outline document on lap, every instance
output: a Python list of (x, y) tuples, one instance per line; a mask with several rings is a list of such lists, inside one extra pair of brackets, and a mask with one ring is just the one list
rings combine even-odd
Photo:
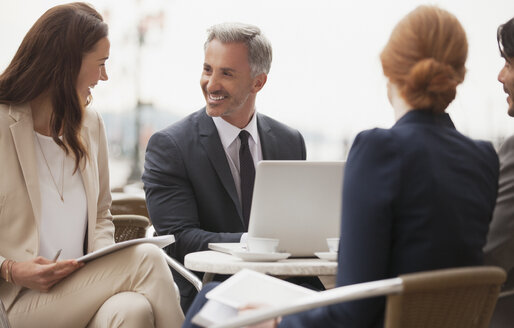
[(88, 262), (97, 258), (127, 247), (130, 246), (143, 243), (150, 243), (155, 245), (161, 248), (165, 247), (176, 241), (173, 235), (162, 235), (164, 236), (151, 237), (134, 239), (121, 242), (110, 245), (97, 250), (91, 253), (85, 255), (76, 259), (77, 262)]
[[(206, 294), (208, 301), (191, 322), (204, 327), (223, 322), (232, 317), (239, 315), (239, 310), (247, 308), (274, 307), (279, 307), (287, 305), (296, 300), (316, 293), (315, 291), (260, 273), (247, 269), (243, 269)], [(273, 291), (273, 296), (270, 296), (270, 291)]]

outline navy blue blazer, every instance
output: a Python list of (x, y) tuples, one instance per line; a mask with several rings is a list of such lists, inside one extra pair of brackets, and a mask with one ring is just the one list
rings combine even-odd
[[(355, 139), (346, 164), (343, 194), (341, 237), (339, 249), (337, 286), (340, 286), (393, 277), (406, 273), (452, 267), (479, 265), (483, 263), (483, 249), (497, 194), (499, 162), (491, 143), (471, 140), (458, 132), (447, 114), (434, 114), (426, 110), (412, 110), (407, 113), (390, 129), (375, 129), (362, 132)], [(381, 327), (383, 323), (385, 297), (338, 304), (285, 317), (279, 327)]]
[[(174, 234), (176, 242), (168, 248), (169, 255), (183, 263), (184, 255), (193, 252), (206, 250), (210, 242), (239, 242), (242, 233), (247, 231), (242, 215), (242, 210), (228, 162), (214, 122), (206, 113), (204, 108), (193, 113), (182, 120), (156, 133), (150, 138), (146, 152), (143, 179), (148, 210), (153, 224), (158, 234)], [(306, 154), (304, 139), (299, 132), (265, 115), (257, 113), (257, 124), (264, 160), (305, 160)], [(192, 293), (192, 289), (180, 276), (174, 275), (182, 293), (187, 287)]]

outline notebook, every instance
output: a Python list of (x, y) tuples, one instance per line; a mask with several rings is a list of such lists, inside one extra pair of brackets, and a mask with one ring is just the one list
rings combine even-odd
[[(313, 257), (315, 252), (328, 252), (326, 238), (339, 237), (340, 229), (342, 186), (344, 167), (344, 161), (323, 162), (315, 161), (260, 161), (257, 166), (249, 225), (248, 237), (263, 237), (279, 239), (278, 251), (290, 253), (294, 257)], [(208, 248), (229, 253), (244, 249), (244, 245), (237, 243), (210, 243)]]

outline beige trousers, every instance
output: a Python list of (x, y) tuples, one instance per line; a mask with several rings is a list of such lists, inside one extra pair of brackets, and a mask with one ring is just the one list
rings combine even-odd
[(160, 249), (150, 244), (138, 244), (91, 261), (55, 286), (47, 293), (26, 289), (21, 292), (8, 312), (8, 317), (13, 328), (24, 327), (112, 327), (132, 327), (136, 328), (153, 327), (180, 327), (184, 318), (175, 292), (173, 278)]

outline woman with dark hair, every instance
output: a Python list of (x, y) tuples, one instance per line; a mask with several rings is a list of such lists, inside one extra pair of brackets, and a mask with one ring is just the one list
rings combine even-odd
[[(445, 268), (478, 265), (484, 263), (482, 250), (496, 200), (499, 166), (497, 157), (491, 143), (471, 140), (457, 131), (445, 109), (456, 96), (456, 87), (464, 80), (467, 51), (466, 35), (459, 21), (449, 12), (433, 6), (419, 6), (398, 23), (381, 55), (383, 71), (388, 80), (388, 93), (397, 121), (391, 129), (374, 129), (362, 132), (355, 139), (346, 163), (343, 193), (341, 235), (338, 256), (337, 286), (342, 286), (395, 277), (401, 274)], [(385, 298), (379, 297), (365, 300), (342, 303), (284, 317), (278, 327), (383, 327)], [(186, 319), (186, 324), (200, 306), (199, 302), (192, 305)], [(274, 326), (276, 322), (268, 322), (268, 326)]]
[[(35, 327), (40, 326), (65, 327), (179, 327), (183, 320), (170, 271), (159, 249), (152, 245), (133, 246), (97, 259), (85, 265), (73, 259), (114, 243), (112, 217), (109, 210), (111, 201), (109, 185), (107, 145), (103, 123), (99, 115), (86, 107), (91, 99), (91, 90), (97, 83), (108, 79), (105, 67), (109, 54), (108, 28), (102, 17), (95, 9), (84, 3), (71, 3), (51, 8), (37, 20), (25, 37), (10, 64), (0, 76), (0, 203), (0, 296), (13, 327)], [(63, 259), (56, 261), (59, 253)]]

